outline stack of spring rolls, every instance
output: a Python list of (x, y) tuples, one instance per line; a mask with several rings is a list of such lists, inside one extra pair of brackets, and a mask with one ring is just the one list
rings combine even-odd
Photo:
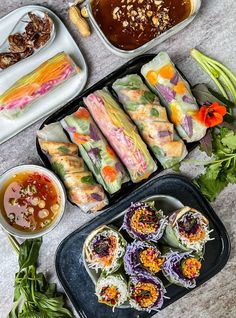
[(205, 243), (210, 240), (209, 222), (201, 212), (189, 207), (184, 207), (174, 212), (167, 217), (162, 211), (157, 208), (155, 202), (138, 202), (133, 204), (125, 211), (123, 223), (121, 230), (125, 230), (132, 241), (128, 244), (120, 232), (112, 226), (103, 225), (91, 232), (84, 242), (83, 253), (84, 260), (88, 267), (88, 271), (94, 271), (101, 274), (96, 283), (95, 291), (99, 302), (114, 308), (124, 305), (143, 311), (159, 311), (164, 302), (166, 290), (162, 281), (163, 275), (170, 283), (187, 288), (194, 288), (196, 284), (196, 279), (200, 274), (202, 263)]

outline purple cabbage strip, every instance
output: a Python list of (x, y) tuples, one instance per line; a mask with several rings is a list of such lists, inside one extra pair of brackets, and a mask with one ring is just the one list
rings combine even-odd
[(175, 97), (176, 96), (176, 92), (174, 91), (170, 88), (164, 85), (160, 84), (158, 84), (157, 87), (160, 92), (168, 103), (170, 103)]
[(172, 134), (173, 133), (167, 130), (164, 131), (159, 131), (158, 134), (160, 138), (167, 137), (167, 136), (171, 136)]
[(68, 133), (75, 133), (76, 132), (76, 128), (74, 127), (66, 127), (66, 131), (68, 131)]
[(183, 102), (191, 104), (195, 104), (195, 102), (193, 98), (189, 96), (185, 95), (182, 97)]
[(97, 127), (94, 125), (96, 124), (90, 123), (90, 137), (95, 141), (99, 141), (100, 139), (99, 135), (99, 131)]
[(186, 114), (184, 118), (183, 125), (185, 127), (183, 127), (187, 134), (189, 138), (191, 138), (193, 134), (193, 124), (192, 117), (187, 115)]
[(95, 200), (99, 201), (103, 201), (103, 200), (102, 196), (96, 193), (91, 193), (91, 197)]
[(175, 72), (174, 76), (170, 79), (170, 83), (174, 85), (177, 85), (179, 78), (179, 76), (177, 72)]

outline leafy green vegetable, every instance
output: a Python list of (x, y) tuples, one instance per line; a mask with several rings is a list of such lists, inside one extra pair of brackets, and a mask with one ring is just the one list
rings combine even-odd
[(32, 240), (26, 240), (23, 244), (19, 245), (14, 239), (10, 238), (9, 239), (14, 248), (19, 254), (19, 271), (15, 277), (15, 287), (13, 308), (6, 318), (68, 318), (73, 317), (71, 311), (64, 307), (64, 301), (62, 295), (58, 294), (56, 290), (56, 284), (48, 283), (46, 279), (42, 273), (37, 273), (36, 269), (36, 265), (42, 240), (39, 238)]
[(65, 174), (66, 174), (63, 164), (55, 162), (52, 162), (52, 165), (51, 163), (53, 171), (57, 174), (62, 178), (64, 178)]
[(81, 182), (84, 183), (90, 184), (91, 185), (95, 185), (96, 183), (92, 176), (85, 176), (81, 178)]
[(157, 109), (153, 108), (152, 108), (150, 112), (151, 116), (158, 117), (159, 117), (159, 113)]
[(212, 134), (212, 152), (215, 158), (211, 161), (206, 163), (207, 168), (205, 172), (193, 182), (198, 185), (203, 194), (211, 201), (214, 201), (219, 193), (230, 183), (236, 183), (236, 132), (228, 128), (222, 127), (219, 129), (214, 129), (211, 134)]
[(155, 94), (153, 94), (153, 93), (149, 91), (145, 91), (141, 97), (140, 101), (142, 102), (140, 103), (146, 103), (144, 104), (149, 103), (153, 103), (155, 99)]
[(60, 146), (59, 148), (58, 146), (58, 151), (63, 152), (61, 153), (68, 154), (69, 153), (69, 149), (68, 148), (64, 146)]

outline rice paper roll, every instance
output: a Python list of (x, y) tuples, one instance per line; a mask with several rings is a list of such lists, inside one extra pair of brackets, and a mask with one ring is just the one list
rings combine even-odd
[(162, 267), (162, 271), (167, 280), (171, 283), (186, 288), (192, 288), (196, 287), (196, 278), (199, 277), (201, 268), (202, 267), (201, 260), (197, 257), (192, 254), (192, 252), (187, 252), (169, 251), (165, 256), (165, 261)]
[(124, 168), (117, 156), (109, 145), (99, 129), (98, 128), (87, 109), (83, 107), (79, 107), (77, 111), (71, 115), (65, 117), (61, 122), (62, 125), (69, 134), (71, 141), (78, 145), (82, 157), (98, 182), (103, 186), (106, 191), (112, 194), (120, 190), (122, 184), (129, 180)]
[(84, 256), (88, 266), (96, 271), (100, 270), (106, 275), (116, 272), (120, 267), (123, 262), (123, 257), (125, 253), (127, 243), (121, 234), (116, 230), (110, 227), (104, 225), (91, 232), (85, 241), (83, 248)]
[(102, 275), (101, 275), (96, 284), (96, 295), (98, 298), (99, 302), (109, 306), (113, 307), (113, 310), (121, 305), (125, 302), (127, 301), (128, 295), (128, 288), (127, 283), (124, 277), (120, 274), (111, 274), (107, 276), (106, 277)]
[(138, 274), (147, 272), (153, 275), (155, 275), (160, 271), (165, 259), (161, 254), (158, 248), (153, 244), (146, 242), (136, 240), (129, 244), (128, 244), (124, 258), (124, 267), (127, 275), (132, 276), (138, 275)]
[(167, 224), (167, 218), (164, 216), (162, 211), (155, 208), (155, 202), (138, 202), (136, 203), (132, 203), (130, 207), (126, 210), (122, 227), (125, 229), (132, 238), (146, 241), (150, 241), (157, 242), (162, 236), (164, 232), (165, 228)]
[(174, 212), (169, 216), (168, 221), (163, 238), (164, 242), (170, 246), (180, 249), (184, 251), (192, 251), (201, 252), (203, 249), (206, 242), (210, 240), (210, 236), (209, 223), (208, 219), (200, 212), (190, 207), (186, 206)]
[(175, 126), (180, 136), (188, 142), (198, 141), (205, 136), (207, 127), (199, 121), (198, 116), (199, 108), (195, 99), (191, 92), (190, 86), (183, 78), (166, 52), (160, 52), (153, 60), (142, 67), (141, 72), (150, 88), (160, 97), (161, 101), (167, 108), (170, 119)]
[(136, 74), (131, 74), (115, 81), (112, 87), (117, 94), (121, 103), (126, 111), (137, 126), (142, 137), (149, 146), (156, 157), (164, 168), (169, 168), (178, 163), (187, 155), (187, 150), (184, 142), (180, 139), (175, 130), (173, 124), (169, 122), (165, 107), (161, 106), (158, 98), (155, 94), (151, 92), (143, 82), (140, 76)]
[(97, 124), (107, 139), (110, 144), (118, 155), (127, 169), (133, 182), (135, 183), (147, 178), (157, 169), (157, 167), (148, 150), (146, 145), (139, 135), (136, 128), (127, 115), (118, 104), (106, 89), (103, 89), (91, 94), (84, 99), (84, 101)]
[(128, 284), (129, 288), (129, 298), (130, 306), (136, 310), (145, 311), (149, 312), (153, 310), (155, 311), (159, 311), (163, 305), (164, 299), (164, 295), (166, 291), (161, 280), (157, 277), (146, 274), (139, 274), (139, 275), (131, 277)]
[(31, 104), (51, 91), (55, 88), (74, 76), (80, 71), (71, 58), (64, 52), (60, 52), (48, 60), (44, 62), (34, 70), (21, 78), (0, 96), (0, 115), (4, 116), (10, 119), (13, 119), (21, 115), (27, 109), (31, 106)]
[(78, 146), (69, 141), (60, 123), (53, 123), (46, 126), (41, 130), (37, 132), (39, 143), (41, 149), (49, 159), (52, 169), (60, 178), (63, 182), (66, 188), (68, 196), (71, 202), (75, 204), (84, 212), (95, 212), (101, 209), (109, 203), (105, 195), (103, 188), (95, 182), (91, 172), (87, 168), (82, 158), (78, 157)]

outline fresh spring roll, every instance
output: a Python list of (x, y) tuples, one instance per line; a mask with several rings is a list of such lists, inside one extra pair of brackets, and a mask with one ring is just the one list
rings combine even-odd
[(129, 290), (130, 306), (138, 310), (150, 312), (151, 310), (158, 311), (162, 307), (164, 300), (164, 295), (166, 291), (160, 279), (154, 276), (147, 274), (139, 274), (139, 275), (131, 277), (128, 286), (129, 286)]
[(196, 279), (200, 274), (201, 264), (201, 260), (195, 256), (191, 252), (187, 252), (169, 251), (165, 256), (165, 261), (162, 267), (162, 271), (167, 280), (171, 283), (187, 288), (194, 288), (196, 285)]
[(127, 243), (120, 233), (116, 230), (110, 227), (103, 225), (105, 226), (101, 226), (89, 234), (84, 244), (84, 256), (88, 266), (98, 272), (99, 269), (103, 271), (103, 273), (107, 275), (117, 271), (120, 267), (123, 261), (123, 257), (125, 253)]
[(72, 142), (78, 145), (81, 155), (88, 167), (93, 173), (97, 180), (105, 189), (105, 190), (111, 194), (120, 190), (122, 183), (127, 182), (129, 179), (120, 161), (96, 125), (87, 109), (83, 107), (79, 107), (77, 111), (61, 120), (61, 124), (69, 134)]
[(127, 275), (132, 276), (138, 275), (139, 273), (143, 273), (148, 272), (153, 275), (156, 275), (160, 271), (165, 259), (161, 254), (161, 253), (156, 246), (152, 244), (147, 242), (139, 241), (135, 240), (130, 244), (128, 244), (124, 258), (124, 267)]
[(125, 113), (120, 107), (107, 90), (103, 89), (91, 94), (84, 99), (84, 101), (97, 124), (103, 133), (126, 167), (130, 175), (133, 182), (138, 182), (149, 177), (157, 168), (157, 167), (148, 150), (147, 147), (137, 132), (136, 128)]
[(206, 126), (201, 123), (198, 119), (198, 111), (199, 109), (196, 101), (192, 94), (188, 83), (183, 78), (175, 67), (175, 66), (166, 52), (160, 52), (153, 60), (142, 67), (141, 72), (151, 89), (156, 93), (157, 93), (164, 105), (166, 106), (172, 123), (174, 123), (179, 134), (182, 138), (188, 142), (192, 142), (200, 140), (206, 133)]
[(208, 219), (200, 212), (190, 207), (186, 206), (174, 212), (169, 216), (168, 223), (166, 227), (165, 232), (163, 236), (164, 241), (170, 246), (186, 251), (195, 250), (193, 251), (201, 252), (206, 242), (210, 240), (210, 236), (209, 223)]
[(78, 147), (69, 141), (59, 122), (56, 122), (46, 126), (37, 133), (40, 147), (42, 151), (46, 154), (51, 164), (53, 170), (61, 179), (66, 187), (69, 199), (75, 204), (84, 212), (94, 212), (102, 209), (108, 202), (102, 187), (95, 182), (93, 178), (92, 173), (88, 171), (82, 158), (78, 157)]
[(126, 210), (122, 227), (127, 231), (132, 238), (137, 239), (150, 241), (157, 242), (162, 236), (164, 232), (165, 228), (167, 224), (167, 218), (164, 216), (162, 211), (155, 208), (155, 202), (149, 202), (147, 203), (143, 202), (139, 202), (135, 203), (132, 203), (130, 207)]
[(12, 86), (0, 96), (0, 114), (11, 119), (21, 115), (32, 103), (40, 98), (64, 82), (78, 73), (79, 69), (72, 60), (66, 53), (62, 52), (57, 54), (48, 60), (44, 62), (34, 70), (26, 75), (22, 77)]
[(128, 296), (128, 290), (127, 283), (123, 276), (122, 275), (118, 273), (118, 274), (109, 275), (105, 277), (105, 276), (101, 275), (96, 284), (96, 296), (98, 297), (98, 301), (107, 305), (113, 307), (113, 310), (117, 307), (121, 305), (127, 300)]
[(125, 109), (138, 128), (140, 133), (153, 152), (156, 157), (164, 168), (169, 168), (182, 160), (187, 154), (187, 150), (184, 142), (180, 139), (175, 130), (173, 124), (169, 122), (165, 107), (161, 106), (158, 98), (155, 94), (151, 92), (143, 82), (140, 76), (136, 74), (130, 74), (114, 82), (113, 87)]

